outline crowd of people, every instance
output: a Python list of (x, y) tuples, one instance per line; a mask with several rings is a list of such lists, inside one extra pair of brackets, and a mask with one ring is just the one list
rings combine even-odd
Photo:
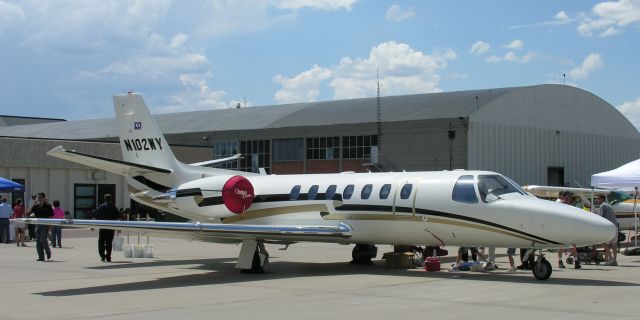
[[(69, 216), (69, 212), (62, 208), (60, 200), (54, 200), (50, 203), (44, 193), (32, 194), (32, 198), (27, 207), (21, 198), (16, 199), (13, 208), (6, 197), (0, 198), (0, 241), (5, 244), (9, 244), (11, 239), (10, 234), (10, 219), (30, 218), (53, 219), (63, 219)], [(53, 259), (51, 248), (62, 248), (62, 227), (41, 225), (26, 224), (19, 220), (14, 222), (15, 241), (17, 247), (26, 247), (27, 232), (30, 240), (35, 240), (35, 244), (37, 256), (37, 261), (44, 261)], [(107, 220), (115, 220), (120, 219), (120, 211), (115, 207), (111, 194), (105, 194), (103, 203), (94, 211), (94, 219)], [(98, 250), (102, 261), (111, 262), (112, 243), (115, 231), (107, 229), (99, 229)]]

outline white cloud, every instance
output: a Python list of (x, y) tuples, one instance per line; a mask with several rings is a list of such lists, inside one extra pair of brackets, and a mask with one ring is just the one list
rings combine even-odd
[(292, 78), (290, 78), (280, 75), (275, 75), (274, 80), (282, 86), (282, 89), (277, 91), (275, 95), (275, 100), (279, 103), (288, 103), (305, 101), (314, 101), (319, 94), (319, 87), (321, 83), (331, 77), (331, 70), (314, 65), (311, 69), (301, 73)]
[(507, 28), (512, 29), (525, 28), (545, 26), (550, 26), (565, 25), (571, 23), (576, 20), (576, 18), (572, 18), (563, 11), (559, 11), (553, 18), (553, 20), (536, 23), (524, 25), (518, 25), (510, 26)]
[(414, 16), (415, 14), (413, 6), (403, 12), (402, 8), (398, 5), (391, 5), (393, 6), (389, 7), (386, 13), (385, 18), (386, 20), (398, 22), (402, 21)]
[(476, 55), (482, 55), (490, 50), (490, 44), (482, 41), (476, 41), (472, 46), (470, 50), (470, 53)]
[(524, 43), (522, 40), (517, 39), (515, 40), (506, 45), (503, 45), (502, 47), (514, 50), (519, 50), (523, 49)]
[(280, 0), (276, 2), (276, 7), (280, 9), (287, 9), (296, 10), (304, 8), (309, 8), (313, 9), (326, 11), (343, 10), (351, 10), (353, 5), (360, 0)]
[(188, 111), (207, 110), (225, 108), (235, 105), (224, 102), (223, 99), (227, 92), (220, 90), (214, 90), (209, 87), (204, 76), (199, 74), (184, 74), (178, 77), (184, 89), (179, 93), (168, 97), (168, 104), (154, 110), (161, 113), (182, 112)]
[(375, 73), (379, 70), (381, 84), (385, 95), (437, 92), (441, 91), (438, 85), (440, 80), (439, 71), (445, 69), (449, 60), (457, 59), (457, 54), (451, 49), (437, 49), (430, 55), (413, 49), (406, 44), (391, 41), (382, 43), (371, 49), (368, 57), (364, 58), (343, 57), (336, 66), (329, 68), (315, 66), (293, 78), (289, 78), (279, 75), (273, 78), (284, 87), (276, 93), (276, 99), (280, 102), (310, 101), (320, 94), (320, 87), (325, 81), (329, 81), (328, 86), (333, 89), (334, 99), (344, 99), (374, 96), (376, 92), (377, 80)]
[(6, 31), (17, 29), (20, 25), (24, 23), (25, 17), (23, 10), (18, 6), (4, 1), (0, 1), (0, 37), (2, 37), (8, 32)]
[(616, 2), (609, 1), (596, 4), (591, 10), (591, 15), (584, 14), (578, 26), (578, 32), (585, 36), (591, 36), (595, 33), (602, 37), (610, 36), (619, 33), (627, 26), (640, 22), (640, 0), (620, 0)]
[(509, 51), (502, 56), (492, 55), (485, 58), (485, 62), (486, 61), (490, 63), (509, 62), (524, 63), (528, 63), (534, 60), (538, 55), (534, 52), (529, 52), (523, 55), (519, 55), (512, 51)]
[(581, 65), (569, 71), (567, 75), (568, 76), (575, 79), (583, 79), (588, 78), (589, 74), (594, 71), (603, 67), (603, 61), (600, 55), (596, 53), (591, 53), (584, 59)]
[(134, 75), (139, 78), (155, 79), (172, 77), (178, 74), (191, 73), (205, 73), (209, 71), (210, 63), (208, 59), (204, 54), (196, 52), (192, 49), (186, 46), (187, 36), (183, 34), (179, 34), (168, 40), (157, 34), (152, 34), (149, 38), (144, 49), (137, 53), (127, 58), (112, 63), (96, 72), (84, 71), (79, 73), (80, 76), (87, 77), (105, 76)]
[(621, 105), (616, 108), (638, 129), (640, 129), (640, 97), (635, 100), (636, 101), (625, 102)]
[(145, 43), (147, 37), (169, 10), (171, 0), (141, 0), (124, 2), (115, 0), (57, 1), (54, 5), (45, 0), (28, 0), (21, 3), (21, 7), (25, 13), (26, 19), (24, 31), (26, 37), (22, 44), (40, 51), (49, 53), (53, 51), (71, 54), (77, 54), (94, 51), (111, 50), (121, 46), (137, 48), (140, 44)]
[(554, 16), (554, 20), (553, 21), (557, 23), (555, 24), (567, 24), (572, 22), (572, 20), (564, 11), (560, 11)]

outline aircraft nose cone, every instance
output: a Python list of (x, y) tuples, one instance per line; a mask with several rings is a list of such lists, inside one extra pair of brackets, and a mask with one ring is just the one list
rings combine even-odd
[(586, 212), (584, 213), (580, 213), (575, 216), (574, 223), (574, 244), (577, 246), (583, 246), (603, 243), (608, 242), (614, 238), (617, 234), (617, 229), (615, 225), (606, 219), (596, 214)]

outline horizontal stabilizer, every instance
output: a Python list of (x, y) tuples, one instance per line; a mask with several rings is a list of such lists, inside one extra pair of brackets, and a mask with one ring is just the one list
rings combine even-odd
[(61, 145), (47, 152), (47, 155), (80, 164), (99, 169), (125, 176), (134, 176), (152, 172), (165, 173), (167, 174), (172, 172), (171, 170), (123, 161), (96, 156), (82, 153), (72, 150), (66, 150)]
[(244, 158), (240, 154), (236, 154), (234, 155), (229, 157), (218, 159), (201, 162), (196, 163), (192, 163), (191, 165), (196, 166), (208, 167), (227, 163), (239, 160)]
[(30, 224), (60, 226), (80, 228), (104, 228), (116, 230), (126, 230), (151, 233), (187, 233), (197, 237), (208, 237), (241, 240), (310, 240), (327, 238), (344, 239), (350, 238), (352, 234), (352, 229), (348, 224), (341, 222), (336, 226), (300, 226), (228, 224), (222, 224), (191, 222), (163, 222), (141, 221), (96, 220), (62, 219), (22, 218), (13, 220)]

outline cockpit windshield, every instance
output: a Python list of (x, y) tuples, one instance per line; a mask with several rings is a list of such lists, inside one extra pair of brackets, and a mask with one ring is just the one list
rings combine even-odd
[(500, 175), (478, 175), (478, 188), (482, 201), (487, 202), (492, 202), (487, 200), (487, 196), (492, 195), (496, 197), (500, 197), (502, 195), (512, 193), (517, 193), (521, 195), (525, 195), (526, 193), (520, 186), (511, 180), (507, 178)]

